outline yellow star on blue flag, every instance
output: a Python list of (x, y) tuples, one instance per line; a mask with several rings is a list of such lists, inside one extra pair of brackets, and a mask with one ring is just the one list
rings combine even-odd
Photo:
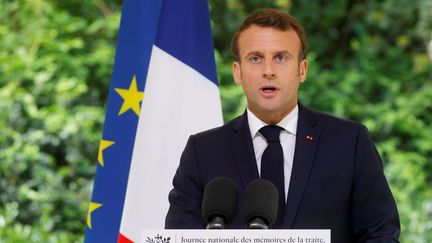
[(102, 204), (93, 202), (91, 202), (89, 206), (89, 208), (87, 218), (87, 225), (90, 229), (92, 228), (91, 219), (91, 215), (93, 212), (94, 211), (102, 206)]
[(103, 140), (103, 138), (100, 142), (100, 144), (98, 154), (98, 160), (99, 164), (103, 167), (104, 166), (103, 151), (107, 148), (114, 144), (116, 142), (108, 140)]
[(143, 99), (144, 95), (144, 92), (138, 91), (136, 80), (136, 76), (134, 75), (130, 86), (129, 89), (125, 89), (115, 88), (115, 90), (123, 99), (123, 103), (118, 115), (121, 115), (130, 109), (132, 109), (134, 113), (138, 116), (139, 116), (140, 112), (140, 103)]

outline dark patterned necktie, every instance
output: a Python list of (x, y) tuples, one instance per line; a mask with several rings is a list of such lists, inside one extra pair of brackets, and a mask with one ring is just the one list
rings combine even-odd
[(274, 226), (277, 228), (281, 224), (284, 213), (285, 205), (285, 199), (284, 176), (284, 165), (283, 152), (279, 137), (280, 136), (280, 132), (283, 128), (273, 125), (269, 125), (259, 129), (260, 133), (264, 136), (268, 144), (266, 148), (263, 153), (261, 161), (261, 178), (268, 180), (274, 183), (277, 188), (279, 192), (279, 201), (278, 218)]

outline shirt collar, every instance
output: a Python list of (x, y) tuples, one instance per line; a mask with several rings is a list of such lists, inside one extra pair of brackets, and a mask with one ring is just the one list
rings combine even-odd
[[(297, 104), (294, 109), (287, 115), (278, 123), (276, 125), (281, 127), (283, 128), (291, 134), (296, 135), (298, 119), (298, 115), (299, 109)], [(268, 124), (259, 119), (259, 118), (248, 109), (247, 110), (247, 114), (248, 122), (251, 134), (251, 137), (254, 138), (257, 134), (260, 129)]]

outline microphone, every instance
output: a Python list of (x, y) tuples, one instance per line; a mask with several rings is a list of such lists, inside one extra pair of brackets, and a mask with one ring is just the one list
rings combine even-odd
[(275, 185), (271, 182), (267, 180), (262, 179), (258, 179), (251, 182), (246, 189), (245, 194), (245, 221), (249, 229), (268, 229), (275, 223), (278, 214), (279, 194), (278, 190)]
[(206, 185), (203, 196), (202, 209), (202, 216), (204, 221), (208, 223), (206, 229), (224, 229), (226, 224), (230, 222), (235, 218), (238, 198), (238, 189), (236, 183), (232, 179), (225, 177), (217, 177), (213, 179)]

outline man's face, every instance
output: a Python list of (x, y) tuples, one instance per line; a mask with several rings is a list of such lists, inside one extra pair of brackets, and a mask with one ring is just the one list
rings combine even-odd
[(248, 108), (258, 117), (265, 122), (272, 124), (277, 123), (293, 109), (297, 103), (297, 92), (300, 84), (306, 79), (307, 67), (307, 60), (299, 60), (299, 55), (301, 48), (301, 42), (295, 31), (290, 29), (285, 31), (282, 31), (271, 28), (252, 25), (241, 33), (238, 41), (240, 61), (233, 63), (233, 73), (235, 82), (242, 85), (248, 104)]

